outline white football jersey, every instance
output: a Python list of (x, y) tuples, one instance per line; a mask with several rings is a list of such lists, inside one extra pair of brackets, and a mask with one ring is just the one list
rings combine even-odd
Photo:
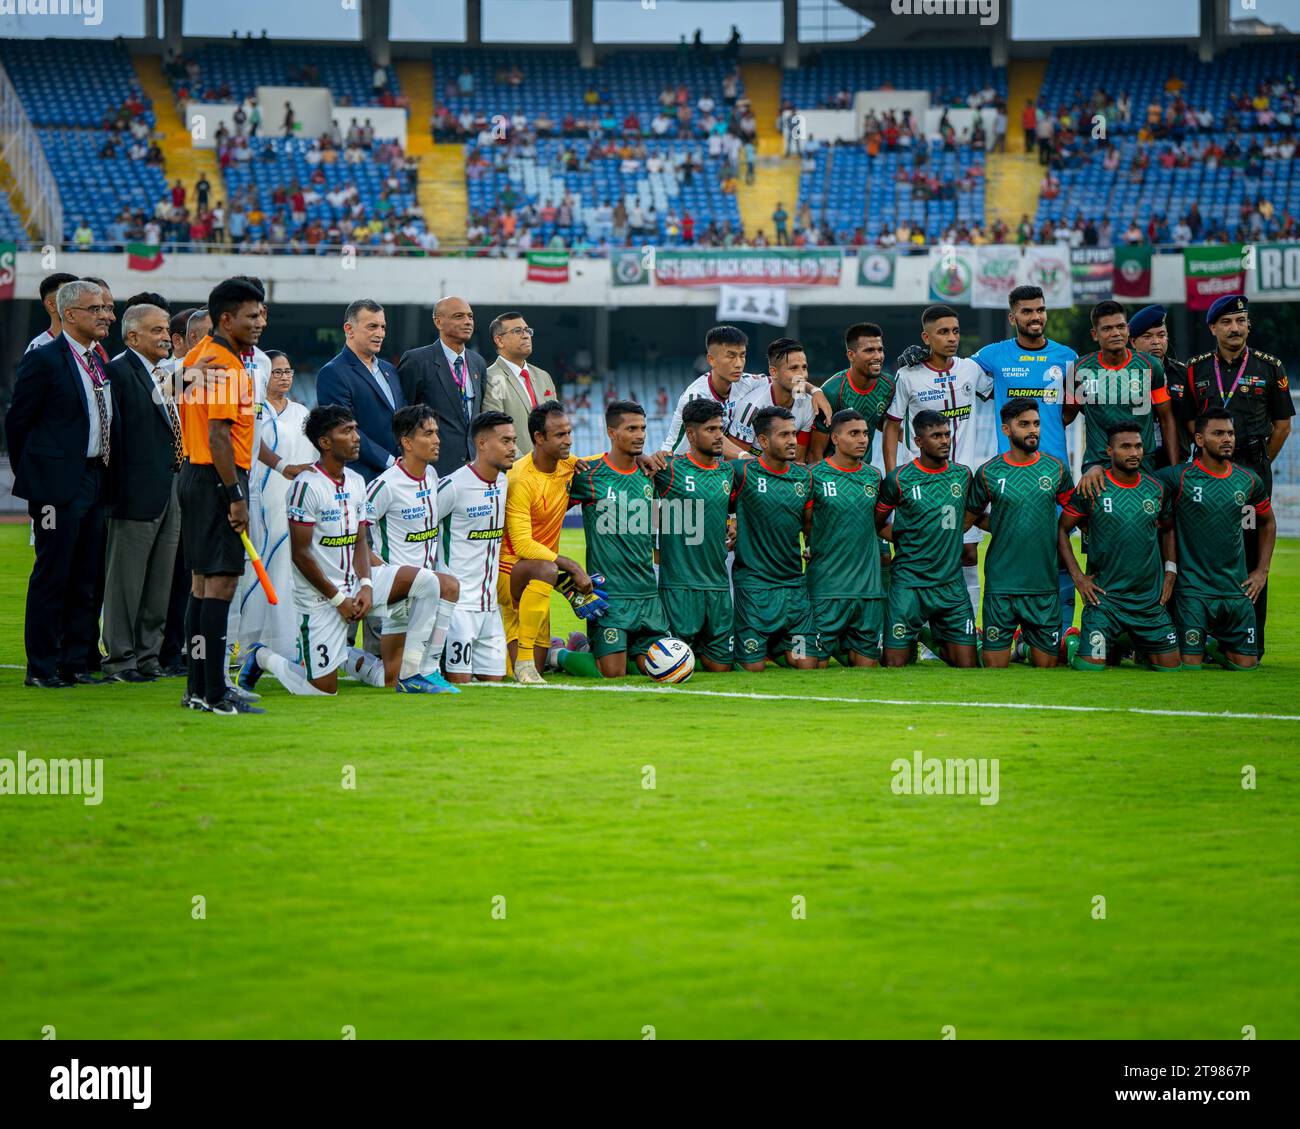
[(724, 412), (723, 421), (725, 431), (730, 432), (736, 406), (741, 398), (750, 390), (760, 385), (766, 386), (769, 378), (765, 375), (744, 373), (730, 388), (726, 400), (719, 400), (710, 381), (710, 373), (705, 373), (694, 380), (679, 397), (666, 437), (661, 449), (670, 453), (685, 453), (689, 447), (682, 416), (685, 405), (694, 399), (709, 399), (722, 403)]
[(471, 465), (465, 465), (439, 483), (439, 506), (445, 514), (442, 524), (442, 562), (444, 570), (457, 578), (460, 585), (459, 608), (477, 611), (497, 611), (497, 585), (502, 541), (504, 534), (507, 475), (500, 472), (494, 482), (483, 480)]
[(950, 421), (953, 443), (950, 460), (968, 466), (977, 466), (982, 460), (977, 458), (974, 406), (978, 390), (984, 378), (983, 369), (973, 359), (955, 357), (946, 371), (940, 372), (923, 363), (902, 368), (895, 375), (895, 393), (887, 412), (889, 418), (903, 422), (903, 435), (910, 458), (904, 458), (900, 450), (899, 463), (915, 460), (919, 454), (912, 431), (912, 419), (921, 410), (936, 410)]
[(399, 460), (371, 481), (367, 488), (366, 519), (372, 527), (376, 551), (385, 562), (396, 565), (408, 565), (436, 570), (439, 530), (438, 493), (440, 484), (435, 468), (430, 464), (421, 478), (414, 478)]
[[(344, 467), (342, 482), (332, 479), (317, 463), (294, 479), (287, 497), (286, 507), (289, 524), (313, 525), (312, 551), (325, 579), (348, 596), (355, 595), (359, 586), (353, 560), (360, 539), (361, 551), (369, 551), (361, 526), (366, 522), (366, 494), (364, 481), (356, 471)], [(329, 601), (294, 566), (294, 603), (300, 610), (310, 611)]]
[[(759, 411), (765, 408), (775, 406), (772, 382), (767, 378), (763, 378), (763, 383), (750, 386), (737, 401), (733, 419), (727, 430), (729, 435), (752, 448), (757, 445), (753, 427), (753, 419)], [(811, 394), (795, 395), (790, 410), (794, 413), (797, 432), (803, 433), (811, 430), (816, 415)]]

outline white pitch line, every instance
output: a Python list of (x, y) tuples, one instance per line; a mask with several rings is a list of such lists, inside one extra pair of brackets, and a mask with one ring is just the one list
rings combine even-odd
[[(599, 685), (574, 685), (550, 683), (543, 688), (548, 690), (578, 692), (600, 692), (683, 695), (764, 701), (826, 702), (896, 706), (1067, 712), (1098, 712), (1212, 719), (1300, 721), (1300, 715), (1258, 713), (1191, 711), (1050, 704), (871, 698), (702, 690), (663, 686)], [(476, 684), (516, 690), (526, 690), (535, 688), (509, 682)]]

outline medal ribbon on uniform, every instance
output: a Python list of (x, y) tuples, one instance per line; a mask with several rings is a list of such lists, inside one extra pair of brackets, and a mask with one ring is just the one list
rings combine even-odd
[(1216, 381), (1221, 398), (1222, 405), (1226, 408), (1230, 399), (1235, 393), (1240, 385), (1249, 355), (1249, 349), (1247, 346), (1243, 351), (1242, 360), (1230, 389), (1225, 395), (1222, 383), (1218, 351), (1216, 350), (1214, 356), (1214, 366)]

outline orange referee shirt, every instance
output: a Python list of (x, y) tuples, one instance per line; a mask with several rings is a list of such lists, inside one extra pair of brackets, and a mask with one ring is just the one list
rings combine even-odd
[(223, 337), (205, 336), (184, 358), (183, 365), (186, 369), (206, 357), (215, 357), (205, 379), (195, 379), (184, 391), (178, 402), (184, 452), (192, 464), (212, 464), (213, 460), (209, 440), (209, 422), (214, 419), (232, 421), (231, 435), (236, 465), (247, 471), (251, 466), (254, 425), (254, 388), (252, 380), (237, 352)]

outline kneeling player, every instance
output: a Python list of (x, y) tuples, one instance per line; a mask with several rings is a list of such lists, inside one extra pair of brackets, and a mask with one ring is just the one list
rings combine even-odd
[(724, 407), (714, 399), (689, 400), (680, 412), (689, 447), (686, 454), (670, 458), (668, 466), (656, 473), (654, 480), (658, 497), (659, 595), (671, 635), (687, 643), (696, 654), (699, 669), (716, 673), (732, 671), (734, 613), (727, 567), (729, 501), (735, 472), (731, 463), (720, 460), (724, 447)]
[(804, 512), (812, 506), (810, 470), (796, 461), (799, 451), (794, 413), (783, 407), (768, 407), (757, 412), (751, 423), (761, 453), (759, 458), (733, 461), (735, 478), (730, 502), (737, 515), (737, 535), (733, 571), (736, 663), (746, 671), (761, 672), (769, 656), (781, 664), (800, 669), (815, 669), (817, 660), (811, 652), (816, 641), (811, 603), (804, 579), (800, 536), (804, 529)]
[[(1254, 603), (1265, 587), (1278, 530), (1269, 495), (1258, 474), (1231, 461), (1235, 448), (1234, 417), (1224, 408), (1209, 408), (1195, 421), (1195, 442), (1199, 455), (1193, 463), (1162, 468), (1155, 473), (1171, 491), (1179, 567), (1174, 596), (1175, 617), (1180, 634), (1183, 665), (1199, 669), (1207, 650), (1227, 669), (1252, 669), (1258, 666), (1259, 656)], [(1259, 555), (1256, 569), (1247, 572), (1243, 529), (1253, 522), (1258, 530)], [(1211, 637), (1217, 645), (1217, 653), (1209, 646)]]
[(612, 678), (625, 676), (629, 654), (644, 674), (646, 653), (654, 642), (668, 635), (667, 621), (660, 601), (654, 573), (652, 519), (654, 491), (649, 478), (637, 466), (645, 444), (646, 416), (640, 405), (627, 401), (615, 401), (606, 408), (607, 431), (611, 444), (610, 451), (599, 459), (579, 464), (568, 486), (572, 501), (581, 505), (587, 546), (587, 574), (604, 578), (602, 590), (609, 607), (591, 623), (589, 631), (591, 654), (560, 651), (559, 663), (567, 673), (590, 673), (592, 659), (601, 677)]
[(470, 437), (477, 453), (474, 461), (451, 474), (439, 483), (439, 511), (445, 514), (442, 527), (443, 564), (460, 582), (460, 598), (451, 619), (444, 662), (447, 678), (454, 683), (503, 681), (507, 667), (507, 642), (498, 600), (500, 556), (505, 522), (507, 474), (516, 459), (516, 433), (512, 418), (504, 412), (486, 411), (471, 420)]
[[(1169, 489), (1153, 475), (1141, 473), (1145, 454), (1140, 427), (1135, 421), (1120, 421), (1109, 425), (1106, 452), (1111, 464), (1103, 473), (1113, 488), (1094, 498), (1077, 489), (1066, 502), (1058, 523), (1058, 555), (1083, 599), (1079, 645), (1070, 665), (1080, 671), (1099, 671), (1125, 634), (1156, 670), (1180, 669), (1177, 639), (1167, 606), (1174, 589), (1177, 557)], [(1080, 571), (1070, 540), (1071, 529), (1087, 524), (1089, 575)]]
[[(267, 670), (295, 695), (335, 694), (338, 669), (358, 654), (349, 644), (356, 625), (372, 607), (385, 607), (410, 598), (409, 624), (396, 689), (404, 693), (436, 693), (436, 687), (419, 675), (427, 651), (440, 652), (453, 604), (440, 599), (440, 578), (429, 569), (372, 562), (366, 538), (366, 489), (361, 476), (344, 465), (360, 454), (360, 436), (355, 420), (347, 409), (334, 404), (313, 409), (303, 430), (322, 456), (319, 461), (296, 478), (287, 499), (294, 578), (294, 601), (300, 618), (300, 643), (304, 669), (261, 645), (255, 645), (241, 671), (241, 685), (250, 686)], [(365, 681), (382, 685), (382, 673), (363, 663), (359, 672)], [(453, 579), (451, 599), (459, 595)]]
[(1008, 450), (983, 464), (974, 475), (965, 508), (980, 518), (991, 508), (990, 526), (992, 537), (985, 561), (983, 593), (983, 666), (1006, 669), (1010, 662), (1013, 637), (1017, 626), (1023, 630), (1033, 667), (1057, 666), (1062, 617), (1057, 550), (1057, 503), (1067, 500), (1074, 486), (1068, 468), (1059, 459), (1040, 450), (1040, 415), (1037, 403), (1025, 396), (1009, 399), (1000, 410), (1002, 432), (1009, 442)]
[(836, 411), (829, 428), (835, 454), (812, 466), (812, 509), (806, 512), (810, 553), (807, 574), (817, 640), (812, 651), (819, 667), (826, 667), (833, 655), (845, 666), (878, 666), (884, 617), (884, 598), (874, 518), (881, 474), (864, 461), (871, 443), (867, 420), (854, 409)]
[[(437, 418), (430, 406), (419, 404), (401, 408), (393, 415), (393, 433), (402, 454), (400, 458), (367, 485), (366, 521), (377, 536), (377, 551), (382, 563), (437, 571), (440, 521), (450, 505), (434, 467), (440, 448)], [(380, 643), (385, 685), (391, 687), (398, 682), (409, 627), (410, 601), (393, 599), (383, 610)], [(441, 598), (435, 628), (446, 634), (459, 583), (452, 575), (438, 573)], [(440, 654), (429, 647), (419, 674), (439, 692), (456, 692), (438, 672)]]
[(964, 506), (972, 476), (967, 466), (948, 461), (952, 444), (950, 422), (937, 411), (923, 410), (915, 414), (911, 425), (919, 457), (885, 475), (876, 509), (876, 525), (896, 546), (887, 606), (884, 665), (896, 668), (910, 662), (917, 639), (928, 623), (931, 637), (929, 644), (953, 667), (970, 668), (977, 666), (975, 624), (971, 601), (962, 570), (963, 535), (977, 520)]

